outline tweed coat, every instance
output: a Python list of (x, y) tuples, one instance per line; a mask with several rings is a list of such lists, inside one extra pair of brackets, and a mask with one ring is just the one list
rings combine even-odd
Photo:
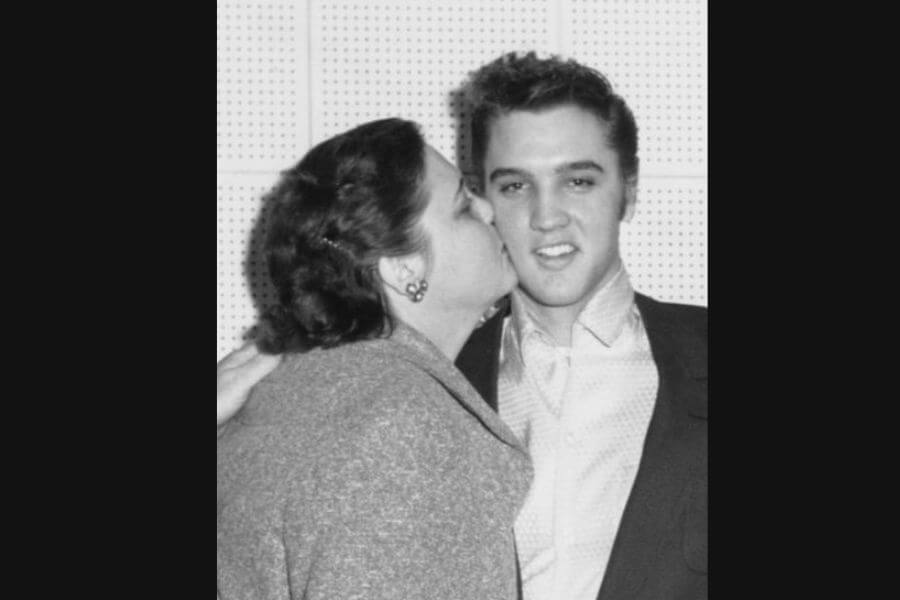
[(406, 599), (410, 598), (512, 600), (517, 594), (513, 523), (531, 482), (532, 468), (525, 448), (446, 357), (419, 332), (401, 324), (391, 337), (287, 356), (253, 391), (244, 409), (231, 421), (217, 443), (217, 591), (222, 599)]

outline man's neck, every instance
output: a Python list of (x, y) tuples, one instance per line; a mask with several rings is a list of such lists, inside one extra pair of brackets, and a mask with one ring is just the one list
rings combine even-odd
[(556, 345), (570, 347), (572, 342), (572, 333), (573, 327), (587, 304), (598, 294), (602, 292), (625, 267), (620, 265), (600, 281), (594, 289), (576, 302), (572, 304), (560, 306), (553, 306), (540, 303), (533, 298), (521, 287), (517, 289), (515, 293), (523, 308), (538, 328), (552, 337)]
[(522, 306), (540, 330), (548, 334), (554, 341), (557, 346), (571, 347), (572, 328), (582, 310), (586, 304), (589, 298), (584, 299), (573, 305), (561, 306), (551, 306), (540, 304), (521, 289), (518, 292), (518, 299), (522, 302)]

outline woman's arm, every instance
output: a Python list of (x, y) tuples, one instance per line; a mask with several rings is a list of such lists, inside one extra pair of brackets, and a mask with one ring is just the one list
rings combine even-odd
[(249, 342), (241, 348), (229, 354), (217, 363), (217, 431), (220, 435), (224, 425), (243, 405), (248, 398), (250, 389), (277, 366), (281, 360), (281, 355), (271, 355), (260, 353), (254, 342)]

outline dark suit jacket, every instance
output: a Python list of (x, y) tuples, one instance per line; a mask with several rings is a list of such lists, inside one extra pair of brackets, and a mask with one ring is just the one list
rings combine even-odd
[[(597, 600), (703, 599), (708, 597), (707, 573), (708, 455), (707, 447), (708, 311), (702, 307), (662, 303), (637, 293), (636, 302), (643, 319), (659, 375), (659, 389), (635, 482), (626, 505)], [(473, 334), (457, 359), (457, 365), (492, 408), (497, 411), (497, 388), (502, 321), (509, 312), (509, 303)]]

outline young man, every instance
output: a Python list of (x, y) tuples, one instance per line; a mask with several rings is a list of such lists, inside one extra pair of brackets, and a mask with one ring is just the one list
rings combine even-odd
[(496, 224), (518, 274), (519, 286), (502, 309), (472, 335), (456, 364), (529, 449), (536, 475), (515, 527), (524, 599), (707, 598), (707, 309), (663, 303), (633, 292), (619, 252), (619, 225), (634, 214), (638, 173), (637, 130), (631, 111), (600, 74), (575, 62), (529, 55), (506, 55), (477, 70), (471, 81), (473, 160), (485, 195), (493, 204)]

